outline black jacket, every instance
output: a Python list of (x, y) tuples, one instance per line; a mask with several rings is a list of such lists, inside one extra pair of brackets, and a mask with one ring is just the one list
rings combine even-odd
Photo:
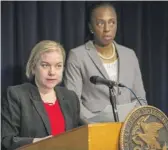
[[(2, 101), (2, 109), (1, 113), (2, 117), (2, 134), (1, 138), (2, 146), (8, 149), (14, 149), (24, 145), (32, 143), (33, 138), (38, 138), (47, 136), (51, 135), (51, 131), (48, 118), (39, 93), (38, 88), (34, 84), (30, 83), (26, 83), (16, 86), (12, 86), (8, 88), (6, 97)], [(80, 105), (77, 97), (75, 93), (63, 87), (55, 86), (55, 90), (63, 115), (64, 115), (66, 131), (77, 127), (79, 123)]]

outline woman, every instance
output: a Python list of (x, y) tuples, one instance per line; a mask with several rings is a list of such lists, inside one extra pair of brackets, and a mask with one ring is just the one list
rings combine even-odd
[(63, 48), (60, 44), (53, 41), (46, 40), (38, 43), (32, 50), (29, 59), (27, 63), (26, 72), (27, 77), (32, 82), (9, 87), (7, 91), (7, 95), (2, 104), (2, 146), (8, 149), (14, 149), (23, 145), (36, 142), (52, 136), (57, 135), (78, 126), (79, 118), (79, 114), (80, 108), (78, 99), (76, 95), (73, 91), (70, 91), (65, 88), (57, 86), (62, 80), (62, 76), (64, 67), (65, 57), (65, 52)]
[[(141, 103), (146, 104), (146, 100), (142, 100), (146, 98), (138, 61), (134, 51), (115, 42), (114, 39), (116, 34), (117, 28), (117, 15), (114, 7), (110, 3), (104, 2), (92, 6), (89, 14), (89, 22), (88, 22), (90, 31), (92, 34), (93, 39), (78, 47), (71, 50), (69, 54), (65, 71), (65, 75), (64, 82), (66, 87), (76, 92), (80, 100), (81, 110), (80, 118), (89, 123), (92, 122), (99, 122), (114, 121), (114, 116), (112, 115), (112, 111), (109, 96), (109, 88), (104, 85), (96, 85), (92, 84), (89, 80), (91, 76), (97, 76), (123, 84), (130, 88), (135, 92), (137, 96), (141, 98)], [(136, 98), (129, 90), (124, 88), (114, 87), (115, 92), (116, 96), (116, 104), (118, 109), (119, 117), (119, 121), (123, 121), (125, 117), (121, 117), (124, 115), (126, 116), (128, 112), (127, 108), (131, 109), (140, 104), (135, 102)]]

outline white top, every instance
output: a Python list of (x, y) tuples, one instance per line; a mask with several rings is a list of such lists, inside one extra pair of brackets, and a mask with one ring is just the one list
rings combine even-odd
[(103, 64), (107, 73), (109, 76), (110, 80), (115, 81), (117, 81), (117, 70), (118, 60), (116, 60), (112, 63), (105, 63)]

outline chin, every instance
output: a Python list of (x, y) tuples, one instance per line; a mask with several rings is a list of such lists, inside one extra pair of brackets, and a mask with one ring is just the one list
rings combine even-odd
[(110, 41), (105, 41), (104, 44), (107, 45), (111, 44), (113, 40), (108, 40)]
[(102, 46), (106, 46), (112, 43), (112, 40), (108, 41), (102, 41), (101, 44)]
[(58, 84), (47, 84), (44, 86), (48, 89), (52, 89)]
[(52, 89), (56, 86), (53, 86), (45, 85), (45, 88), (48, 89)]

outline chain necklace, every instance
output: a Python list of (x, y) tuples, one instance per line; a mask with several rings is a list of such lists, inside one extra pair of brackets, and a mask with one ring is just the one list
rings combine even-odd
[(115, 55), (116, 51), (115, 53), (115, 47), (113, 43), (112, 44), (113, 50), (113, 54), (109, 57), (105, 57), (100, 53), (98, 51), (98, 55), (103, 59), (107, 60), (112, 59)]

